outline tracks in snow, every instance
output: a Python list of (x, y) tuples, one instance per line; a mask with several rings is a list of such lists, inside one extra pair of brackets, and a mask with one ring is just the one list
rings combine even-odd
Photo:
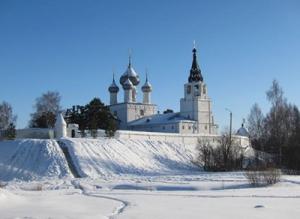
[(110, 219), (114, 219), (122, 213), (124, 212), (125, 208), (127, 208), (129, 206), (129, 202), (116, 198), (111, 197), (107, 196), (100, 195), (91, 193), (82, 193), (88, 196), (95, 197), (103, 198), (106, 199), (116, 201), (121, 203), (121, 205), (119, 207), (115, 208), (115, 209), (112, 213), (108, 218)]
[(96, 193), (90, 192), (88, 190), (88, 186), (85, 186), (83, 185), (79, 182), (75, 180), (72, 180), (71, 182), (73, 186), (77, 189), (80, 189), (82, 192), (82, 194), (91, 197), (95, 197), (109, 200), (119, 202), (121, 203), (121, 205), (114, 209), (114, 210), (108, 217), (108, 219), (116, 219), (120, 214), (124, 212), (124, 211), (130, 204), (130, 203), (121, 199), (116, 198), (104, 195), (100, 195)]

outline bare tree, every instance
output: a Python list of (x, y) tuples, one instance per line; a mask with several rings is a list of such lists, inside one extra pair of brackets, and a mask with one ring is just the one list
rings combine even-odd
[(30, 127), (47, 128), (53, 128), (55, 123), (56, 118), (56, 114), (61, 110), (61, 104), (60, 106), (61, 97), (59, 93), (57, 92), (49, 91), (46, 93), (42, 94), (42, 96), (37, 98), (34, 106), (35, 110), (35, 112), (31, 114), (31, 120), (29, 125)]
[(264, 120), (264, 116), (258, 104), (256, 102), (252, 107), (250, 111), (250, 113), (248, 117), (247, 124), (248, 131), (251, 138), (258, 139), (262, 136), (263, 132)]
[(270, 88), (266, 93), (268, 101), (270, 101), (271, 105), (276, 107), (282, 104), (284, 103), (282, 102), (286, 102), (286, 100), (283, 96), (284, 93), (277, 80), (273, 80), (272, 84)]
[(263, 147), (263, 141), (264, 125), (265, 119), (263, 114), (258, 104), (256, 102), (252, 107), (248, 116), (247, 122), (247, 126), (251, 141), (252, 145), (254, 148), (264, 150)]
[(287, 146), (288, 142), (288, 139), (292, 132), (291, 127), (292, 105), (288, 104), (286, 99), (283, 95), (283, 91), (278, 82), (274, 80), (270, 89), (266, 93), (268, 99), (272, 105), (270, 111), (267, 115), (265, 119), (265, 124), (266, 136), (268, 140), (267, 145), (269, 151), (278, 154), (278, 158), (279, 158), (277, 163), (281, 166), (282, 164), (282, 153), (283, 147)]
[(16, 122), (17, 116), (13, 114), (13, 111), (12, 106), (8, 103), (4, 101), (0, 104), (0, 130), (4, 130), (8, 128), (11, 124), (15, 124)]
[(211, 171), (228, 171), (242, 169), (242, 165), (244, 157), (243, 150), (238, 144), (231, 139), (228, 133), (224, 133), (219, 139), (217, 144), (213, 146), (207, 141), (199, 141), (197, 149), (198, 153), (197, 161), (196, 162), (199, 166), (203, 166), (204, 170)]

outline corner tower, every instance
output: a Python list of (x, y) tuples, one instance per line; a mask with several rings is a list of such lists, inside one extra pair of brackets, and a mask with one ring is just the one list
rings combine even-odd
[(195, 45), (192, 51), (193, 55), (192, 65), (190, 71), (188, 79), (188, 83), (184, 84), (184, 98), (181, 98), (180, 103), (180, 112), (181, 116), (187, 119), (197, 121), (197, 127), (195, 127), (197, 133), (206, 134), (217, 134), (217, 125), (214, 124), (214, 121), (211, 108), (211, 101), (207, 93), (207, 87), (204, 82), (202, 74), (197, 59), (197, 51)]

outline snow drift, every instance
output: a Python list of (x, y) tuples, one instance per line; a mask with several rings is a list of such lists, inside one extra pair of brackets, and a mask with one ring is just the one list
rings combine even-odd
[(198, 169), (192, 164), (193, 152), (184, 145), (157, 141), (137, 140), (130, 140), (108, 139), (102, 139), (65, 139), (61, 140), (66, 147), (67, 147), (73, 163), (76, 167), (77, 171), (81, 177), (85, 177), (86, 176), (94, 178), (101, 177), (103, 178), (121, 174), (146, 175), (180, 174), (185, 173), (189, 173), (193, 170)]
[(38, 179), (42, 177), (60, 177), (69, 176), (70, 174), (67, 163), (63, 154), (58, 144), (53, 140), (41, 140), (25, 139), (27, 140), (4, 141), (0, 142), (0, 180), (6, 181), (14, 179), (31, 180)]

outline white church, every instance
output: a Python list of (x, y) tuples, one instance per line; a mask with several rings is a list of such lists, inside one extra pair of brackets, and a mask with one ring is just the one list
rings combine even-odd
[(118, 94), (120, 90), (114, 78), (108, 89), (110, 96), (110, 111), (120, 120), (120, 130), (128, 130), (154, 132), (176, 133), (185, 134), (213, 135), (217, 134), (218, 127), (214, 122), (214, 118), (212, 112), (212, 102), (208, 95), (207, 86), (204, 81), (197, 59), (197, 53), (196, 48), (193, 48), (192, 66), (191, 67), (187, 82), (184, 86), (184, 97), (180, 99), (180, 112), (161, 114), (157, 112), (157, 106), (151, 102), (151, 97), (152, 87), (147, 76), (145, 82), (141, 88), (143, 95), (143, 102), (137, 102), (137, 91), (140, 80), (138, 73), (133, 68), (130, 56), (128, 66), (125, 72), (121, 76), (119, 81), (120, 85), (124, 92), (124, 97), (122, 101), (118, 101)]

